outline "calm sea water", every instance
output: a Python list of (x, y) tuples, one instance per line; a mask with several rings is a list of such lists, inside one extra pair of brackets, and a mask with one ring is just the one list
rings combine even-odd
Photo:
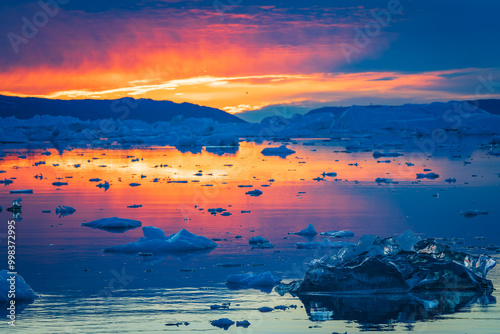
[[(52, 155), (42, 155), (46, 148), (3, 146), (4, 157), (0, 162), (1, 178), (13, 178), (13, 184), (0, 186), (0, 203), (3, 207), (0, 237), (2, 254), (6, 254), (6, 226), (11, 214), (5, 211), (15, 197), (22, 197), (23, 211), (17, 230), (17, 270), (41, 297), (18, 314), (17, 327), (9, 329), (5, 320), (0, 322), (0, 330), (21, 333), (135, 333), (223, 331), (209, 324), (211, 320), (227, 317), (234, 321), (248, 320), (252, 325), (247, 329), (231, 326), (228, 333), (352, 333), (371, 330), (409, 331), (432, 333), (497, 333), (500, 326), (500, 308), (494, 300), (500, 297), (496, 290), (489, 299), (458, 295), (444, 295), (438, 308), (424, 310), (406, 296), (321, 296), (307, 300), (260, 290), (230, 290), (224, 285), (227, 274), (269, 271), (287, 281), (301, 278), (310, 260), (323, 256), (327, 251), (296, 250), (296, 242), (308, 241), (303, 237), (287, 235), (313, 224), (318, 231), (352, 230), (356, 237), (346, 240), (355, 242), (362, 234), (399, 235), (409, 228), (422, 237), (446, 238), (457, 248), (476, 253), (487, 252), (498, 260), (498, 252), (485, 250), (485, 246), (500, 246), (500, 177), (500, 157), (489, 155), (474, 138), (423, 153), (409, 142), (396, 148), (389, 143), (377, 150), (404, 152), (402, 157), (377, 159), (391, 161), (379, 163), (370, 152), (345, 152), (342, 141), (300, 140), (289, 146), (297, 152), (287, 157), (265, 157), (259, 153), (271, 143), (258, 144), (243, 142), (238, 150), (205, 149), (195, 153), (165, 147), (57, 150), (48, 148)], [(151, 258), (102, 253), (104, 248), (137, 240), (143, 234), (140, 228), (121, 233), (113, 233), (81, 226), (83, 222), (105, 217), (119, 217), (140, 220), (143, 225), (160, 227), (168, 234), (184, 229), (217, 240), (219, 247), (209, 253)], [(258, 234), (276, 244), (274, 249), (251, 250), (247, 239)], [(439, 179), (416, 182), (416, 173), (423, 173), (426, 168), (440, 175)], [(296, 305), (285, 311), (259, 313), (259, 306)], [(462, 217), (459, 211), (468, 209), (488, 210), (489, 214), (471, 218)], [(59, 204), (76, 208), (74, 214), (62, 218), (54, 213)], [(226, 208), (232, 216), (210, 215), (205, 209), (218, 207)], [(112, 184), (107, 191), (97, 187), (91, 178), (99, 178)], [(494, 268), (489, 275), (496, 287), (500, 286), (500, 269)], [(376, 177), (388, 177), (400, 183), (391, 185), (374, 183)], [(210, 305), (231, 302), (230, 309), (210, 311)], [(13, 195), (11, 189), (34, 189), (34, 194)], [(314, 181), (324, 172), (337, 172), (337, 177), (325, 177), (325, 181)], [(255, 188), (262, 190), (262, 196), (252, 197), (244, 193)], [(456, 183), (443, 182), (447, 177), (456, 178)], [(51, 184), (57, 181), (69, 183), (59, 187)], [(128, 186), (133, 182), (142, 184), (136, 187)], [(139, 203), (141, 208), (126, 208)], [(167, 181), (188, 181), (184, 183), (171, 183)], [(6, 268), (6, 257), (0, 268)], [(226, 267), (219, 264), (239, 265)]]

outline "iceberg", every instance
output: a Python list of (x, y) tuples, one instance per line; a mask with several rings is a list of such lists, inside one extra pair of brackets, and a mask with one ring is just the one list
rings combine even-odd
[(113, 217), (111, 218), (104, 218), (100, 219), (90, 222), (83, 223), (80, 225), (98, 229), (111, 231), (114, 232), (123, 232), (127, 230), (136, 228), (141, 226), (143, 224), (139, 221), (135, 220)]
[(418, 173), (416, 176), (417, 179), (421, 179), (425, 178), (430, 179), (434, 179), (439, 178), (439, 175), (433, 172), (429, 172), (431, 173)]
[(261, 249), (270, 248), (274, 248), (274, 245), (269, 242), (268, 240), (261, 236), (256, 236), (249, 239), (249, 244), (252, 248), (263, 248)]
[[(36, 297), (36, 296), (33, 290), (25, 281), (20, 275), (10, 273), (6, 270), (0, 270), (0, 303), (8, 303), (10, 299), (9, 297), (9, 293), (11, 285), (15, 285), (15, 295), (14, 300), (25, 303), (32, 303)], [(15, 282), (15, 284), (11, 284)]]
[(104, 249), (104, 252), (109, 253), (128, 253), (135, 254), (140, 252), (145, 253), (175, 253), (192, 252), (208, 250), (212, 250), (218, 246), (215, 242), (203, 236), (198, 236), (183, 229), (176, 233), (165, 237), (164, 231), (159, 228), (151, 226), (145, 226), (142, 228), (144, 236), (136, 241), (121, 245), (112, 246)]
[(77, 210), (72, 207), (67, 206), (63, 206), (59, 205), (55, 210), (55, 213), (61, 217), (62, 217), (73, 214)]
[(240, 274), (236, 274), (228, 275), (226, 279), (226, 284), (239, 287), (272, 287), (280, 283), (281, 280), (279, 278), (275, 277), (268, 271), (263, 273), (258, 274), (250, 273)]
[(235, 322), (227, 318), (222, 318), (217, 320), (211, 321), (211, 324), (216, 327), (226, 330), (230, 327), (235, 324)]
[(282, 145), (278, 147), (271, 147), (265, 148), (260, 152), (265, 156), (277, 156), (285, 158), (287, 156), (296, 153), (296, 152), (290, 149), (285, 145)]
[(311, 236), (317, 235), (318, 234), (313, 225), (309, 223), (308, 227), (298, 232), (289, 232), (289, 234), (294, 235)]
[(246, 194), (254, 197), (258, 197), (264, 193), (262, 191), (258, 189), (254, 189), (254, 190), (249, 191), (244, 194)]
[(278, 287), (278, 291), (287, 291), (295, 294), (323, 292), (380, 292), (395, 293), (442, 291), (463, 291), (492, 293), (493, 285), (491, 281), (486, 279), (487, 273), (496, 265), (496, 261), (486, 254), (478, 256), (452, 250), (449, 246), (439, 243), (434, 239), (419, 240), (410, 230), (397, 238), (390, 237), (382, 239), (373, 235), (363, 235), (357, 244), (347, 246), (330, 255), (311, 262), (302, 280), (294, 281), (287, 285), (282, 284)]

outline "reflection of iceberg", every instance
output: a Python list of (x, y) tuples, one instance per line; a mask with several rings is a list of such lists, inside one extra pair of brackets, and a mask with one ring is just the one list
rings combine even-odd
[(429, 293), (381, 294), (355, 294), (337, 295), (317, 294), (311, 295), (307, 294), (299, 296), (311, 321), (342, 320), (359, 322), (361, 325), (386, 324), (397, 322), (410, 323), (417, 321), (426, 321), (434, 319), (440, 315), (454, 313), (474, 303), (485, 304), (497, 303), (493, 296), (479, 294), (471, 292), (457, 292), (447, 291), (436, 293)]
[(199, 236), (191, 233), (184, 229), (175, 234), (166, 237), (164, 233), (161, 229), (151, 226), (145, 226), (143, 229), (144, 236), (135, 242), (109, 247), (104, 249), (105, 252), (114, 253), (140, 253), (138, 252), (155, 254), (170, 253), (181, 253), (211, 250), (217, 247), (216, 243), (203, 236)]
[(347, 246), (334, 253), (319, 260), (312, 261), (307, 270), (303, 280), (280, 286), (280, 290), (288, 291), (299, 294), (313, 292), (389, 292), (462, 291), (491, 292), (493, 288), (492, 281), (485, 279), (488, 272), (497, 263), (487, 255), (477, 256), (461, 252), (453, 251), (449, 246), (438, 243), (433, 239), (422, 240), (408, 231), (398, 238), (390, 237), (383, 239), (370, 235), (366, 235), (361, 238), (357, 245)]
[(278, 156), (284, 158), (287, 156), (295, 153), (296, 152), (286, 147), (286, 145), (282, 145), (278, 147), (272, 147), (264, 148), (261, 153), (265, 156)]

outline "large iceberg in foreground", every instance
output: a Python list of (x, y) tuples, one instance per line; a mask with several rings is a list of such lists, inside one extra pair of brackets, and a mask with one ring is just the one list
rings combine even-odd
[(176, 253), (201, 251), (214, 249), (218, 246), (215, 242), (203, 236), (198, 236), (183, 229), (176, 233), (165, 237), (164, 231), (156, 227), (150, 226), (143, 226), (143, 231), (144, 237), (142, 237), (135, 242), (133, 242), (121, 245), (112, 246), (104, 249), (104, 252), (132, 253)]
[(449, 246), (437, 242), (433, 239), (420, 240), (409, 231), (398, 238), (389, 237), (382, 239), (372, 235), (364, 235), (356, 245), (347, 246), (332, 254), (311, 262), (302, 280), (293, 282), (287, 285), (280, 285), (279, 290), (298, 294), (312, 292), (342, 292), (365, 291), (375, 292), (444, 291), (492, 291), (493, 287), (492, 282), (486, 279), (487, 272), (496, 265), (495, 260), (486, 255), (478, 256), (452, 250)]
[(15, 274), (11, 274), (6, 270), (0, 270), (0, 303), (5, 303), (9, 302), (9, 292), (12, 280), (9, 279), (14, 278), (15, 282), (15, 296), (13, 299), (20, 302), (27, 303), (32, 303), (36, 297), (35, 293), (32, 289), (24, 280), (20, 275)]
[(141, 226), (143, 224), (139, 221), (135, 220), (113, 217), (111, 218), (104, 218), (100, 219), (90, 222), (82, 223), (82, 226), (85, 226), (99, 229), (106, 230), (113, 232), (123, 232), (127, 230), (136, 228)]

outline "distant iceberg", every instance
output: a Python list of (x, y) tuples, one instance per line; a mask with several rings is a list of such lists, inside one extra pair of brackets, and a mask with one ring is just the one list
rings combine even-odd
[(263, 155), (268, 156), (276, 156), (285, 157), (287, 156), (295, 153), (296, 152), (290, 149), (285, 145), (282, 145), (278, 147), (272, 147), (264, 148), (261, 152)]
[(141, 226), (143, 224), (139, 221), (135, 220), (113, 217), (111, 218), (104, 218), (89, 222), (82, 223), (82, 226), (85, 226), (110, 231), (123, 232), (127, 230), (136, 228)]
[(112, 246), (104, 249), (104, 252), (111, 253), (147, 253), (176, 253), (201, 251), (214, 249), (218, 246), (215, 242), (203, 236), (198, 236), (183, 229), (176, 233), (168, 236), (159, 228), (151, 226), (145, 226), (142, 228), (144, 236), (137, 240), (138, 241), (120, 245)]

